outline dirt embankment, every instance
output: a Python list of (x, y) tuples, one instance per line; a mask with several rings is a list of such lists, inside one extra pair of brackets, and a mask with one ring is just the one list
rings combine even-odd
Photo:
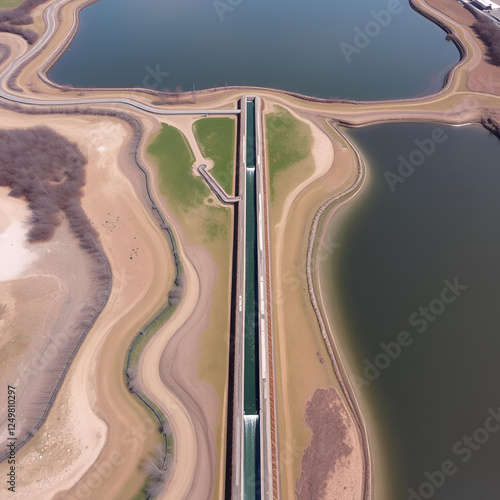
[(349, 459), (357, 450), (359, 443), (352, 441), (352, 436), (357, 434), (351, 433), (353, 424), (336, 389), (332, 387), (325, 389), (318, 389), (306, 406), (306, 422), (312, 433), (311, 443), (302, 456), (301, 467), (301, 474), (296, 485), (296, 497), (302, 500), (316, 500), (330, 498), (363, 498), (363, 492), (359, 490), (359, 482), (351, 470), (349, 475), (344, 474), (341, 480), (335, 475), (342, 472), (342, 463)]
[(21, 36), (31, 45), (37, 41), (38, 35), (36, 31), (26, 27), (34, 22), (30, 14), (35, 8), (47, 2), (49, 0), (25, 0), (22, 4), (15, 8), (6, 10), (0, 10), (0, 32), (13, 33)]

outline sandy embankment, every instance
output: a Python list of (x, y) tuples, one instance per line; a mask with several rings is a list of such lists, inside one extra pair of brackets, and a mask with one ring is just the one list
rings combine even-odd
[[(337, 403), (343, 412), (345, 421), (345, 446), (351, 450), (344, 456), (317, 456), (317, 445), (321, 438), (313, 435), (305, 422), (307, 402), (313, 398), (319, 388), (339, 388), (330, 364), (325, 362), (328, 356), (310, 308), (302, 305), (309, 303), (305, 271), (299, 263), (305, 260), (304, 255), (310, 221), (319, 201), (326, 199), (350, 185), (356, 177), (352, 160), (347, 148), (336, 140), (333, 145), (330, 137), (314, 123), (287, 108), (310, 127), (313, 141), (310, 161), (313, 165), (313, 172), (308, 171), (307, 179), (301, 171), (308, 167), (302, 164), (287, 171), (287, 195), (278, 197), (271, 205), (271, 239), (274, 263), (273, 276), (276, 351), (276, 362), (279, 373), (277, 380), (281, 478), (283, 498), (291, 498), (299, 486), (296, 482), (300, 474), (300, 465), (302, 460), (302, 476), (305, 481), (317, 482), (319, 473), (323, 472), (322, 480), (327, 480), (326, 490), (332, 495), (336, 485), (340, 480), (346, 489), (338, 492), (341, 498), (360, 498), (363, 490), (363, 456), (359, 432), (345, 400), (338, 399)], [(338, 424), (330, 423), (335, 427), (329, 428), (328, 434), (341, 433)], [(308, 457), (316, 457), (312, 461), (302, 457), (307, 448)], [(314, 418), (307, 418), (313, 422), (321, 417), (317, 412)], [(324, 462), (330, 464), (326, 469), (318, 465)], [(334, 473), (328, 476), (330, 468), (335, 468)], [(265, 100), (268, 105), (273, 100)]]
[[(19, 498), (52, 498), (56, 492), (67, 488), (83, 477), (77, 490), (62, 496), (69, 499), (74, 492), (89, 499), (95, 494), (110, 498), (114, 491), (119, 495), (141, 487), (144, 477), (139, 468), (140, 459), (148, 454), (157, 438), (156, 425), (123, 386), (123, 364), (130, 341), (135, 333), (151, 316), (166, 296), (172, 277), (172, 262), (165, 239), (138, 199), (131, 184), (124, 176), (119, 163), (120, 153), (129, 134), (128, 129), (117, 120), (88, 117), (51, 116), (50, 124), (57, 132), (77, 142), (89, 160), (83, 205), (98, 231), (113, 268), (113, 289), (109, 303), (77, 355), (47, 420), (35, 438), (18, 453), (19, 476), (18, 481)], [(2, 111), (2, 118), (13, 127), (25, 125), (27, 117)], [(28, 119), (30, 125), (48, 123), (42, 115)], [(83, 476), (99, 456), (100, 466)], [(74, 265), (74, 254), (64, 261)], [(101, 475), (109, 476), (98, 485)], [(3, 462), (0, 471), (7, 466)], [(161, 281), (154, 278), (164, 276)], [(113, 470), (109, 473), (109, 462)], [(103, 468), (107, 460), (108, 468)]]

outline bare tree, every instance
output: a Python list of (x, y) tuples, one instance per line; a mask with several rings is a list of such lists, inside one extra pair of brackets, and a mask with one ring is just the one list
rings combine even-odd
[(156, 496), (163, 490), (168, 479), (169, 471), (170, 471), (171, 459), (162, 443), (158, 443), (153, 453), (153, 456), (146, 461), (144, 468), (145, 472), (148, 476), (148, 481), (146, 489), (147, 493), (152, 496)]
[(33, 24), (33, 18), (28, 14), (36, 7), (48, 1), (49, 0), (25, 0), (22, 4), (15, 8), (0, 11), (0, 32), (5, 32), (17, 34), (23, 37), (29, 44), (33, 44), (38, 38), (38, 34), (32, 30), (24, 27), (24, 26)]
[(142, 390), (142, 385), (140, 379), (138, 375), (137, 368), (133, 367), (130, 367), (126, 370), (128, 386), (131, 392), (137, 394), (141, 392)]
[(100, 252), (97, 233), (81, 207), (81, 199), (86, 178), (85, 167), (87, 161), (80, 151), (78, 146), (46, 127), (37, 127), (29, 129), (19, 129), (0, 131), (0, 185), (10, 187), (10, 196), (26, 199), (32, 213), (29, 239), (32, 243), (51, 239), (60, 223), (59, 213), (63, 212), (67, 218), (71, 229), (80, 242), (81, 247), (91, 253)]
[(470, 5), (465, 2), (464, 7), (472, 13), (477, 20), (471, 25), (471, 27), (485, 45), (487, 49), (487, 54), (490, 63), (496, 66), (500, 66), (500, 27), (493, 20)]

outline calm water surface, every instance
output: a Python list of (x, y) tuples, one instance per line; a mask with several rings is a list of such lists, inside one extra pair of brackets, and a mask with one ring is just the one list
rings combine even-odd
[[(178, 86), (185, 90), (204, 89), (227, 84), (261, 86), (283, 89), (325, 98), (336, 97), (366, 100), (398, 98), (432, 93), (442, 88), (444, 76), (459, 59), (459, 53), (453, 43), (445, 41), (445, 32), (412, 10), (406, 0), (300, 0), (244, 0), (231, 11), (225, 12), (221, 20), (211, 0), (101, 0), (81, 11), (81, 24), (75, 39), (49, 73), (49, 77), (59, 83), (87, 87), (143, 87), (174, 90)], [(341, 47), (342, 42), (349, 44), (356, 49), (348, 62)], [(394, 14), (377, 19), (375, 13), (388, 9), (389, 4)], [(356, 39), (357, 29), (369, 32), (369, 37)]]
[[(431, 498), (442, 500), (494, 500), (500, 498), (499, 458), (500, 454), (500, 432), (485, 432), (485, 424), (492, 411), (500, 416), (500, 306), (500, 232), (498, 228), (500, 205), (500, 142), (480, 127), (443, 128), (447, 139), (392, 192), (383, 174), (388, 171), (395, 172), (402, 157), (408, 159), (417, 148), (415, 141), (429, 139), (436, 126), (428, 124), (397, 124), (348, 131), (350, 135), (365, 153), (370, 165), (369, 182), (360, 198), (332, 221), (330, 229), (341, 246), (324, 270), (334, 285), (331, 291), (337, 320), (351, 338), (348, 345), (354, 349), (353, 372), (358, 378), (358, 391), (364, 400), (380, 409), (371, 435), (382, 429), (385, 435), (384, 445), (389, 457), (388, 470), (394, 490), (391, 500), (411, 499), (408, 489), (418, 490), (428, 479), (424, 474), (440, 470), (444, 461), (452, 461), (455, 472)], [(441, 300), (445, 279), (467, 288), (448, 305)], [(403, 330), (413, 342), (399, 351), (392, 344)], [(387, 360), (382, 343), (392, 346), (394, 359)], [(445, 292), (444, 298), (451, 300), (453, 292)], [(433, 489), (423, 485), (425, 495)], [(431, 306), (429, 313), (419, 310)], [(376, 473), (381, 465), (375, 461)]]

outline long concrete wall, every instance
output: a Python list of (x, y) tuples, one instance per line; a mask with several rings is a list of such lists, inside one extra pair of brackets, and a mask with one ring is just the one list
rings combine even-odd
[(268, 191), (267, 187), (268, 179), (265, 162), (263, 128), (262, 102), (259, 96), (255, 96), (255, 131), (256, 165), (257, 228), (258, 275), (259, 285), (259, 349), (260, 371), (260, 414), (261, 436), (261, 499), (266, 500), (280, 500), (279, 474), (278, 465), (279, 461), (277, 441), (275, 399), (274, 372), (274, 355), (272, 331), (272, 306), (269, 234), (269, 220)]
[[(237, 241), (236, 292), (237, 298), (236, 302), (234, 341), (234, 370), (233, 374), (234, 384), (233, 407), (233, 429), (231, 483), (230, 497), (234, 500), (242, 500), (244, 482), (243, 471), (244, 457), (243, 453), (244, 435), (243, 419), (244, 415), (244, 346), (245, 288), (245, 258), (246, 250), (245, 246), (246, 214), (244, 203), (240, 203), (240, 210), (238, 210), (238, 228)], [(246, 159), (247, 115), (246, 110), (247, 102), (244, 96), (240, 102), (240, 125), (238, 173), (239, 179), (239, 195), (243, 201), (246, 189)]]

